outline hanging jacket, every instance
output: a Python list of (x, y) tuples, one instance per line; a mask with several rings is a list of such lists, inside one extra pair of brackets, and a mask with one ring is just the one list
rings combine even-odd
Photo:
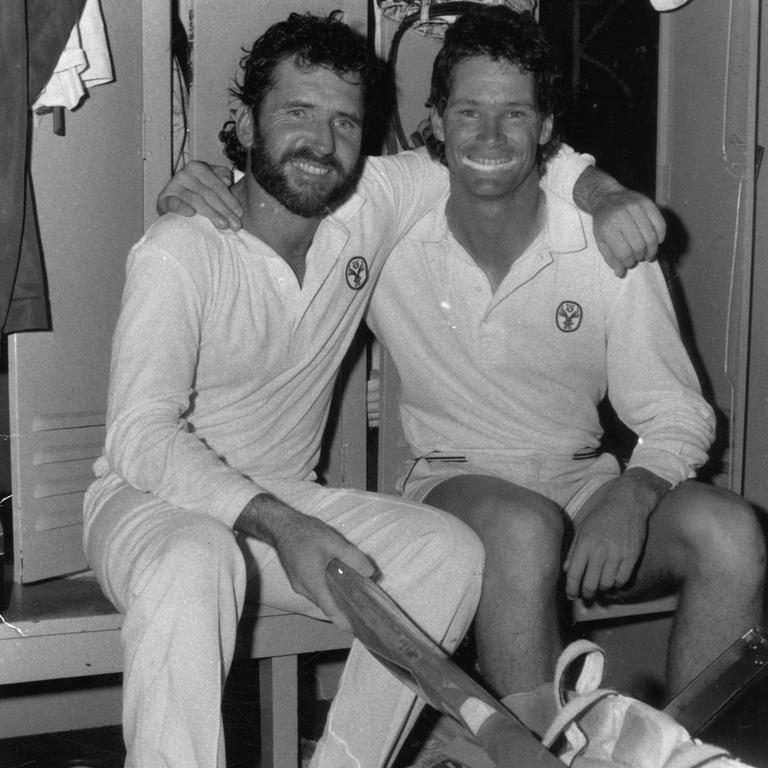
[(0, 111), (0, 147), (4, 155), (0, 160), (0, 327), (4, 334), (25, 330), (41, 330), (49, 327), (44, 274), (29, 167), (30, 153), (31, 105), (48, 81), (86, 0), (1, 0), (0, 5), (0, 96), (3, 105)]

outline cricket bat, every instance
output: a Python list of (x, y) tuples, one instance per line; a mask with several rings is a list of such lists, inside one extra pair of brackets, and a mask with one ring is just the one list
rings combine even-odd
[(348, 620), (357, 639), (401, 680), (436, 709), (451, 716), (466, 728), (498, 768), (563, 768), (561, 764), (516, 717), (452, 661), (441, 648), (422, 631), (377, 584), (335, 558), (325, 570), (331, 593)]

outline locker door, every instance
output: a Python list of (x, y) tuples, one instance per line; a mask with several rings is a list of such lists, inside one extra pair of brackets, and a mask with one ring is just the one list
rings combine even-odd
[(762, 53), (760, 61), (759, 84), (763, 95), (758, 104), (758, 152), (755, 212), (754, 280), (751, 319), (749, 360), (748, 414), (746, 434), (744, 492), (748, 499), (758, 504), (763, 510), (768, 509), (768, 422), (768, 411), (766, 407), (768, 382), (768, 305), (766, 301), (768, 288), (768, 218), (765, 214), (768, 209), (768, 179), (764, 157), (761, 168), (760, 161), (764, 147), (768, 144), (768, 104), (765, 97), (768, 81), (768, 14), (762, 12), (760, 22), (761, 47)]
[[(169, 178), (169, 164), (162, 165), (162, 153), (143, 146), (145, 132), (143, 76), (151, 77), (150, 100), (157, 102), (169, 72), (168, 45), (161, 44), (169, 13), (167, 4), (101, 0), (116, 81), (93, 89), (83, 105), (65, 115), (66, 135), (53, 135), (50, 116), (35, 128), (33, 140), (32, 170), (51, 306), (52, 331), (15, 334), (8, 341), (13, 511), (14, 581), (29, 582), (86, 568), (81, 542), (83, 493), (93, 478), (91, 467), (103, 444), (111, 334), (118, 312), (126, 253), (144, 231), (144, 155), (149, 155), (153, 168), (148, 178)], [(153, 34), (161, 43), (147, 48), (145, 72), (142, 59), (142, 14), (150, 32), (143, 41), (149, 45)], [(165, 114), (160, 112), (152, 125), (161, 127)], [(149, 209), (154, 210), (155, 187)]]
[(696, 0), (677, 10), (661, 15), (659, 93), (658, 202), (669, 211), (673, 225), (668, 240), (673, 247), (682, 297), (691, 324), (687, 332), (707, 391), (721, 418), (717, 449), (722, 453), (722, 463), (713, 467), (713, 480), (740, 493), (743, 485), (748, 345), (754, 219), (759, 0)]

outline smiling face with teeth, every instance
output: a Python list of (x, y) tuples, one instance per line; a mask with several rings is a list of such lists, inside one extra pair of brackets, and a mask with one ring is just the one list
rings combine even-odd
[(363, 87), (359, 79), (351, 74), (343, 76), (324, 66), (300, 66), (293, 58), (281, 62), (274, 70), (274, 85), (266, 95), (256, 117), (250, 108), (241, 108), (237, 118), (238, 139), (250, 152), (250, 170), (263, 190), (294, 214), (309, 218), (323, 215), (344, 201), (354, 188), (359, 177), (363, 114)]
[(468, 57), (457, 63), (453, 70), (450, 92), (442, 114), (432, 111), (432, 125), (436, 138), (444, 143), (446, 162), (450, 171), (452, 196), (463, 195), (485, 198), (502, 198), (539, 187), (538, 148), (549, 141), (552, 131), (552, 115), (541, 115), (537, 106), (534, 76), (505, 60), (496, 60), (486, 56)]

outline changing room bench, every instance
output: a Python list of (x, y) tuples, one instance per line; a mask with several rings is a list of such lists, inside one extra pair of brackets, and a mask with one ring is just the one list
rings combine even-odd
[[(87, 573), (29, 585), (13, 584), (3, 617), (6, 623), (0, 625), (0, 686), (6, 685), (119, 673), (122, 669), (120, 634), (122, 617), (103, 595), (93, 575)], [(352, 638), (329, 622), (269, 608), (249, 609), (247, 605), (239, 630), (237, 654), (238, 658), (259, 659), (261, 742), (260, 768), (283, 768), (298, 764), (298, 726), (297, 655), (348, 648)]]

